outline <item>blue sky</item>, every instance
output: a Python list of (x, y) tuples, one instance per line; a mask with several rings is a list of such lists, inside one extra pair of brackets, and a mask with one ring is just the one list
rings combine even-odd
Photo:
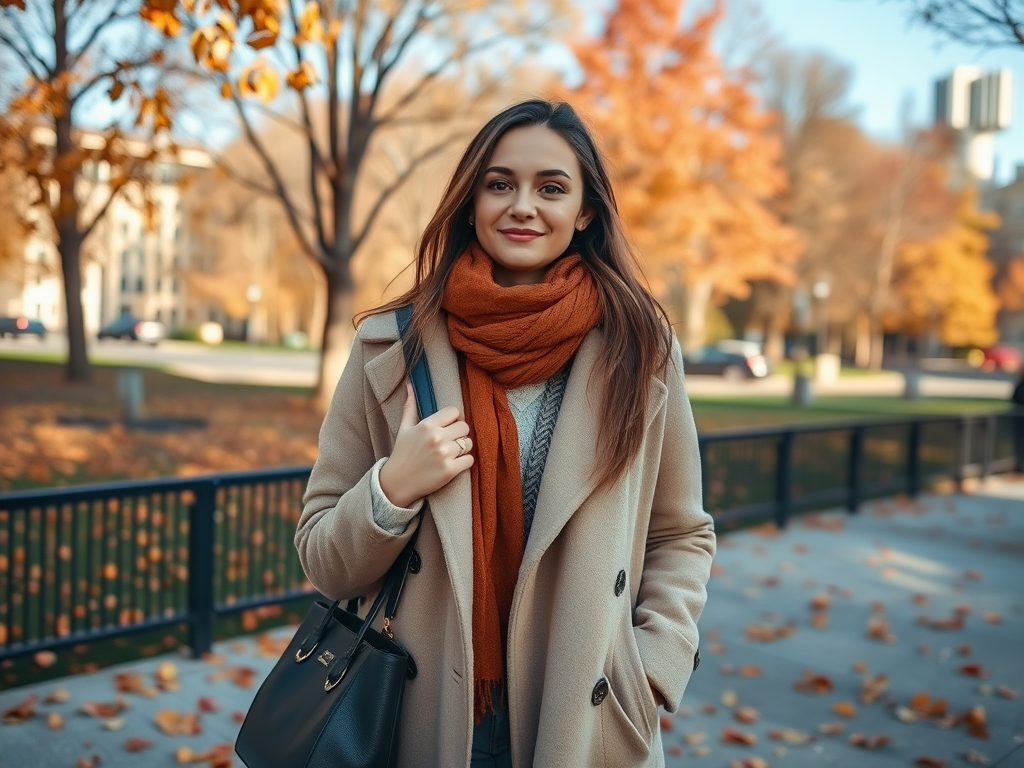
[(853, 75), (851, 103), (861, 108), (860, 124), (871, 135), (881, 139), (895, 140), (899, 134), (899, 109), (904, 93), (913, 93), (915, 123), (930, 124), (933, 108), (933, 83), (950, 72), (956, 64), (974, 64), (986, 69), (1010, 68), (1013, 72), (1014, 86), (1013, 126), (996, 137), (996, 179), (1002, 183), (1013, 178), (1015, 164), (1024, 164), (1024, 47), (983, 50), (947, 41), (937, 32), (919, 25), (909, 25), (906, 18), (907, 1), (897, 0), (760, 0), (762, 11), (782, 44), (787, 48), (823, 50), (852, 68)]

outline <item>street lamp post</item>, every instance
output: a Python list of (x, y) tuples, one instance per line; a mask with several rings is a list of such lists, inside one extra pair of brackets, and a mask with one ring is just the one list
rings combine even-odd
[(811, 403), (812, 397), (809, 378), (806, 369), (808, 359), (807, 338), (810, 304), (809, 297), (805, 287), (800, 285), (794, 289), (792, 301), (793, 305), (793, 328), (795, 335), (795, 343), (792, 355), (795, 367), (793, 384), (792, 403), (797, 406), (806, 406)]

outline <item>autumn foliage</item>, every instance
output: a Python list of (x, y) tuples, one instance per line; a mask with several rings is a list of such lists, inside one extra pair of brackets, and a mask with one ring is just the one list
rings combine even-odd
[(701, 341), (704, 312), (713, 291), (743, 297), (753, 279), (791, 280), (790, 265), (800, 250), (794, 231), (782, 225), (765, 203), (787, 186), (777, 137), (770, 133), (775, 117), (760, 108), (751, 88), (752, 74), (741, 69), (729, 70), (713, 49), (713, 35), (725, 9), (721, 1), (680, 25), (687, 4), (679, 0), (625, 0), (612, 12), (600, 37), (579, 43), (574, 49), (584, 71), (584, 81), (566, 95), (586, 111), (610, 160), (621, 213), (656, 289), (666, 299), (674, 292), (687, 307), (688, 342)]

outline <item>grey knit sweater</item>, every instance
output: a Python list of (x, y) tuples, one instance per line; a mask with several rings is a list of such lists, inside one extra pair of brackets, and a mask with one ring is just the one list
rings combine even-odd
[[(542, 474), (554, 426), (564, 393), (569, 371), (567, 367), (546, 381), (531, 385), (506, 390), (507, 399), (517, 427), (521, 477), (523, 491), (525, 538), (529, 536)], [(422, 507), (422, 499), (407, 508), (397, 507), (389, 501), (380, 486), (379, 471), (388, 458), (384, 457), (374, 465), (371, 476), (371, 493), (373, 518), (377, 525), (384, 530), (396, 535), (402, 533)]]

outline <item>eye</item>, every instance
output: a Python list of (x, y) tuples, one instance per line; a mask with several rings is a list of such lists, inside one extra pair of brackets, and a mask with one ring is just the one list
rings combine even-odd
[(565, 189), (558, 184), (550, 182), (541, 187), (541, 192), (545, 194), (557, 195), (558, 194), (565, 194)]
[(491, 181), (487, 184), (487, 188), (497, 191), (505, 191), (513, 189), (505, 180), (500, 179), (496, 179)]

